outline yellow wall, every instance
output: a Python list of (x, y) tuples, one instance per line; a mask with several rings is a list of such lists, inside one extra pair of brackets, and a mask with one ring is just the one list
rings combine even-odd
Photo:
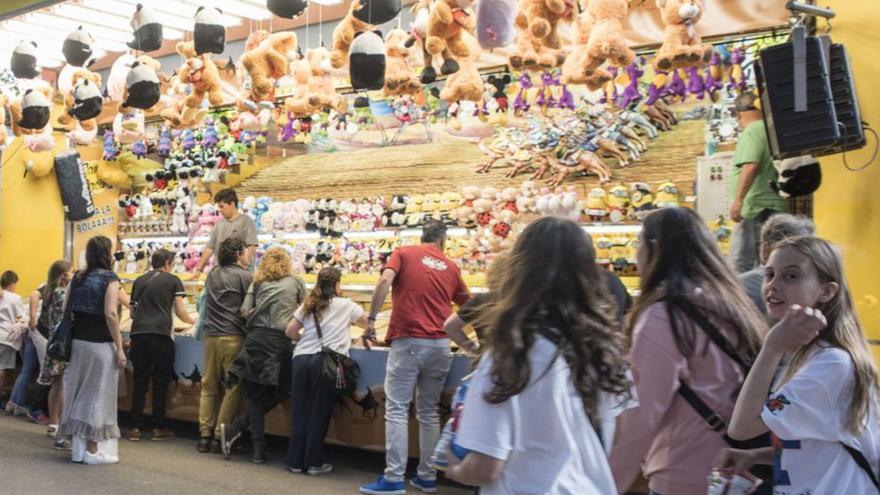
[[(815, 198), (814, 215), (820, 235), (836, 243), (842, 248), (848, 278), (861, 319), (869, 339), (880, 339), (880, 238), (880, 199), (877, 192), (880, 187), (880, 161), (874, 163), (862, 172), (846, 171), (841, 154), (821, 159), (823, 174), (823, 183)], [(834, 41), (845, 44), (851, 58), (863, 120), (880, 129), (880, 94), (875, 86), (880, 79), (880, 61), (876, 52), (880, 44), (880, 10), (877, 0), (830, 0), (821, 4), (830, 6), (837, 13), (831, 34)], [(877, 144), (873, 136), (868, 136), (868, 146), (861, 150), (847, 154), (847, 160), (852, 167), (865, 162)], [(875, 356), (880, 360), (880, 347), (875, 346)]]
[[(19, 275), (20, 279), (16, 292), (24, 296), (28, 294), (44, 281), (50, 264), (63, 256), (64, 230), (64, 212), (54, 170), (43, 178), (23, 177), (25, 166), (16, 150), (20, 150), (21, 137), (9, 142), (3, 157), (0, 209), (0, 270), (11, 269)], [(56, 151), (60, 149), (66, 140), (56, 138)]]

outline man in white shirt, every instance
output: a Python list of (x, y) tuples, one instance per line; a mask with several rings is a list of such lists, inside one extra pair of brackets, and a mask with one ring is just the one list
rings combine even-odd
[(5, 382), (5, 373), (7, 369), (14, 369), (16, 365), (16, 354), (21, 344), (21, 339), (26, 323), (25, 319), (26, 313), (23, 298), (14, 293), (18, 278), (17, 274), (11, 271), (5, 271), (0, 278), (0, 320), (0, 388)]

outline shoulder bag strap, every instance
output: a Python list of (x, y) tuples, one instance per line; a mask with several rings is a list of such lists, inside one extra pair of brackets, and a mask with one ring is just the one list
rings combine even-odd
[(871, 467), (869, 462), (861, 451), (842, 442), (840, 443), (858, 465), (868, 476), (876, 488), (880, 489), (880, 482)]
[(313, 314), (313, 318), (316, 328), (319, 339), (319, 343), (321, 344), (321, 347), (324, 347), (323, 340), (323, 335), (319, 319), (317, 315)]
[(133, 291), (131, 299), (131, 303), (132, 307), (137, 307), (140, 296), (142, 296), (151, 282), (155, 280), (161, 272), (157, 271), (154, 271), (151, 277), (145, 281), (143, 285), (139, 287), (141, 289), (136, 293)]

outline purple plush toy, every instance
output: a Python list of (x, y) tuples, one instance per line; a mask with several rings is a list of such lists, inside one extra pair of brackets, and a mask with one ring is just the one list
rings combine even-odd
[(690, 67), (686, 69), (688, 76), (688, 84), (687, 89), (689, 93), (696, 96), (700, 100), (704, 99), (706, 90), (704, 81), (702, 77), (699, 73), (698, 68), (694, 67)]
[(289, 112), (287, 114), (287, 121), (281, 130), (279, 134), (279, 141), (286, 142), (294, 137), (297, 133), (294, 127), (294, 120)]
[(192, 129), (185, 129), (182, 136), (182, 142), (181, 140), (182, 149), (184, 153), (188, 152), (194, 149), (196, 144), (195, 138)]
[(118, 150), (117, 150), (112, 131), (106, 130), (104, 134), (104, 146), (103, 159), (107, 161), (111, 161), (116, 159), (118, 155)]
[(680, 75), (680, 71), (675, 68), (672, 72), (671, 81), (669, 85), (669, 90), (671, 94), (678, 97), (682, 101), (687, 98), (687, 88), (685, 84)]
[(717, 92), (723, 87), (721, 79), (723, 77), (722, 72), (721, 58), (718, 51), (714, 51), (710, 60), (709, 66), (707, 68), (704, 83), (705, 88), (709, 95), (712, 101), (717, 101), (718, 96)]
[(568, 90), (567, 86), (561, 82), (561, 72), (555, 72), (553, 76), (553, 84), (560, 87), (560, 96), (556, 106), (559, 108), (565, 108), (571, 110), (575, 110), (574, 98), (573, 94)]
[(543, 71), (541, 78), (542, 84), (536, 103), (539, 107), (546, 108), (556, 106), (556, 100), (553, 91), (553, 86), (555, 86), (553, 74), (547, 71)]
[(171, 137), (169, 131), (167, 127), (163, 127), (160, 136), (158, 147), (158, 153), (161, 158), (167, 158), (170, 156), (171, 148)]
[(519, 79), (519, 84), (520, 88), (513, 105), (515, 113), (518, 114), (526, 112), (530, 109), (530, 105), (528, 101), (528, 90), (532, 88), (532, 81), (528, 72), (524, 72)]
[(207, 150), (215, 149), (219, 141), (216, 128), (214, 125), (213, 119), (207, 119), (203, 137), (202, 142), (202, 147)]
[(146, 146), (143, 140), (138, 140), (131, 144), (130, 151), (139, 159), (144, 159), (147, 153)]
[[(633, 103), (643, 98), (639, 91), (639, 81), (644, 72), (635, 61), (632, 64), (628, 65), (625, 69), (629, 79), (629, 83), (618, 99), (620, 108), (625, 109), (629, 107)], [(657, 99), (655, 98), (650, 102), (652, 103)]]

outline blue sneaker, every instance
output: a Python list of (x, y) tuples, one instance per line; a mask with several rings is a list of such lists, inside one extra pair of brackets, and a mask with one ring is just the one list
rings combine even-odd
[(436, 480), (426, 480), (416, 476), (410, 480), (410, 485), (418, 489), (423, 493), (432, 494), (437, 493), (437, 489)]
[(361, 494), (368, 495), (405, 495), (406, 491), (404, 481), (394, 482), (388, 481), (384, 475), (378, 478), (376, 482), (360, 486), (359, 490)]

